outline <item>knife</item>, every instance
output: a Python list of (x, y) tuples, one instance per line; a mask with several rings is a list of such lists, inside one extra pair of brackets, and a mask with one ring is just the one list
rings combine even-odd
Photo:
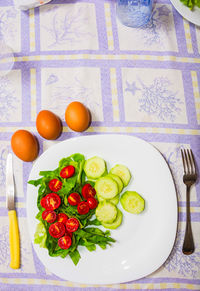
[(10, 252), (10, 257), (11, 261), (10, 263), (10, 267), (14, 269), (18, 269), (20, 266), (20, 250), (19, 233), (18, 222), (15, 209), (15, 203), (14, 199), (15, 193), (15, 188), (13, 174), (12, 155), (10, 152), (7, 157), (6, 166), (6, 205), (8, 210), (9, 222), (9, 232)]

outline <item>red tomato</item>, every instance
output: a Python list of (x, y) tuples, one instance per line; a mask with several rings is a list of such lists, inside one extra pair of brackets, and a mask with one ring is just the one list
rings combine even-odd
[(73, 176), (75, 172), (75, 167), (71, 165), (65, 167), (61, 170), (60, 175), (62, 178), (69, 178)]
[(88, 183), (84, 185), (82, 189), (82, 195), (86, 200), (91, 197), (94, 197), (96, 194), (96, 192), (94, 188)]
[(90, 209), (95, 209), (97, 207), (98, 203), (98, 201), (93, 197), (91, 197), (87, 199), (87, 202)]
[(68, 216), (64, 213), (59, 213), (57, 216), (57, 220), (58, 222), (62, 222), (64, 225), (68, 219)]
[(58, 243), (59, 247), (63, 249), (67, 249), (71, 246), (72, 242), (72, 240), (70, 236), (66, 235), (64, 236), (60, 238), (59, 237)]
[(72, 239), (73, 233), (66, 230), (65, 233), (65, 235), (70, 236)]
[(42, 207), (43, 207), (47, 210), (50, 210), (51, 211), (56, 209), (60, 206), (61, 202), (60, 196), (55, 193), (49, 193), (51, 194), (47, 194), (46, 196), (41, 199), (41, 203)]
[(62, 182), (60, 180), (56, 179), (52, 179), (51, 181), (50, 179), (49, 186), (50, 190), (54, 192), (55, 192), (59, 191), (62, 187)]
[(55, 222), (55, 223), (50, 225), (49, 229), (49, 233), (52, 237), (57, 238), (58, 238), (62, 237), (65, 233), (65, 227), (63, 223), (59, 222)]
[(66, 225), (66, 230), (70, 232), (75, 232), (79, 227), (79, 221), (75, 218), (69, 218), (67, 221), (65, 227)]
[(41, 205), (44, 209), (46, 206), (46, 196), (42, 198), (40, 202)]
[(43, 210), (42, 216), (43, 220), (45, 220), (49, 223), (53, 223), (56, 219), (56, 213), (53, 211), (45, 210), (44, 212)]
[(79, 194), (74, 192), (75, 193), (71, 193), (68, 197), (68, 202), (70, 205), (74, 205), (72, 206), (78, 205), (79, 202), (80, 204), (81, 198)]
[(77, 210), (79, 214), (83, 215), (88, 213), (89, 211), (89, 206), (87, 202), (83, 201), (79, 203), (77, 207)]

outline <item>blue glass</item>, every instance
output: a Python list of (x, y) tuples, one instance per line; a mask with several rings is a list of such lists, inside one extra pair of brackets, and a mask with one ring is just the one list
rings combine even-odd
[(152, 11), (152, 4), (153, 0), (117, 0), (117, 5), (116, 9), (117, 15), (119, 19), (124, 25), (132, 27), (139, 27), (143, 26), (147, 24), (151, 17)]

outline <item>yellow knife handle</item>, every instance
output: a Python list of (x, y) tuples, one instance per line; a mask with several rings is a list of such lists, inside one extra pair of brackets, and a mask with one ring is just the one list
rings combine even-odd
[(9, 232), (10, 250), (10, 256), (11, 258), (10, 267), (14, 269), (18, 269), (20, 266), (20, 250), (19, 231), (17, 218), (15, 210), (10, 210), (9, 212), (8, 210), (9, 222)]

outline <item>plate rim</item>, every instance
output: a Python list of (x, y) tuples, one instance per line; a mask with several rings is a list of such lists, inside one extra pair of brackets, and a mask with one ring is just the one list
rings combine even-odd
[[(166, 160), (162, 154), (158, 149), (158, 148), (149, 142), (139, 137), (127, 134), (123, 134), (119, 133), (119, 134), (114, 133), (114, 134), (110, 133), (106, 134), (104, 133), (102, 134), (92, 134), (79, 136), (71, 137), (68, 139), (59, 142), (51, 146), (46, 150), (39, 156), (34, 164), (33, 164), (29, 174), (28, 180), (30, 180), (30, 175), (31, 177), (32, 170), (40, 157), (43, 156), (47, 155), (49, 150), (55, 147), (56, 148), (59, 144), (69, 142), (73, 139), (74, 140), (78, 139), (78, 140), (83, 138), (92, 137), (94, 138), (98, 136), (116, 136), (118, 137), (123, 136), (121, 137), (127, 136), (140, 141), (144, 143), (154, 149), (160, 156), (164, 161), (167, 168), (168, 168), (173, 186), (175, 197), (176, 203), (175, 207), (176, 213), (176, 221), (175, 234), (173, 240), (173, 242), (171, 242), (171, 248), (169, 253), (168, 254), (159, 266), (155, 266), (149, 274), (149, 272), (139, 277), (134, 279), (121, 281), (122, 280), (113, 282), (99, 282), (96, 284), (100, 285), (111, 284), (118, 284), (125, 283), (141, 279), (152, 274), (162, 266), (166, 262), (170, 255), (173, 250), (176, 241), (178, 226), (178, 200), (176, 188), (174, 179), (170, 168)], [(29, 216), (27, 211), (28, 207), (28, 201), (27, 196), (28, 190), (31, 185), (27, 184), (26, 199), (26, 205), (27, 221), (29, 237), (34, 250), (41, 263), (42, 264), (46, 267), (39, 255), (37, 249), (41, 249), (38, 245), (34, 244), (34, 242), (32, 238), (32, 234), (30, 230)], [(72, 282), (87, 284), (88, 285), (92, 285), (96, 283), (87, 283), (85, 281), (81, 280), (77, 280)], [(71, 279), (63, 278), (62, 276), (58, 278), (60, 278), (65, 280), (69, 280)], [(58, 275), (52, 272), (54, 276), (58, 276)]]
[(188, 12), (193, 12), (188, 8), (190, 7), (185, 6), (180, 0), (170, 0), (171, 3), (178, 13), (184, 18), (190, 22), (197, 26), (200, 26), (200, 9), (199, 7), (195, 7), (196, 11), (194, 11), (194, 13), (199, 13), (199, 21), (197, 21), (192, 18), (192, 16), (188, 16), (187, 14), (187, 10), (185, 9), (188, 9)]

